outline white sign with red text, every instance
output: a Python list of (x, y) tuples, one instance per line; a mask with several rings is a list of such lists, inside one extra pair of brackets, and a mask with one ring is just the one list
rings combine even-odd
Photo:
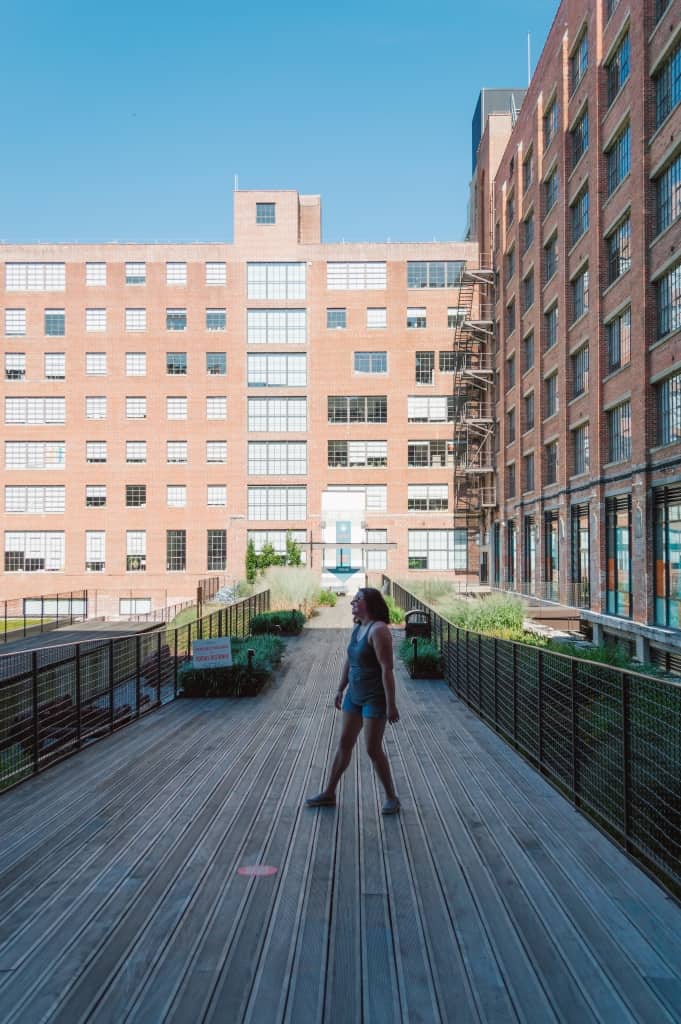
[(227, 667), (232, 665), (232, 658), (231, 641), (229, 636), (215, 639), (194, 640), (192, 644), (192, 659), (194, 667), (199, 668)]

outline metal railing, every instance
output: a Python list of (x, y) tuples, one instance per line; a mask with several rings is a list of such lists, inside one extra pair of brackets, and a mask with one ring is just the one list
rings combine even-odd
[(87, 619), (88, 615), (88, 590), (81, 590), (54, 594), (5, 600), (0, 607), (2, 639), (5, 643)]
[(248, 635), (252, 617), (269, 609), (270, 594), (268, 589), (177, 628), (165, 627), (122, 637), (98, 639), (0, 656), (0, 790), (7, 788), (177, 697), (179, 668), (190, 659), (192, 640)]
[(396, 603), (406, 611), (416, 608), (430, 612), (433, 637), (443, 655), (446, 681), (463, 701), (527, 759), (583, 813), (677, 896), (681, 896), (681, 684), (519, 643), (474, 633), (451, 624), (404, 588), (385, 577), (384, 581)]

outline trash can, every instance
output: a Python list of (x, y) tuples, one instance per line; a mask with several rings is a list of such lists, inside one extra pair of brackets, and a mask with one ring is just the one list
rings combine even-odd
[(405, 637), (408, 639), (415, 637), (429, 639), (431, 638), (431, 618), (429, 613), (425, 611), (415, 609), (410, 611), (405, 614)]

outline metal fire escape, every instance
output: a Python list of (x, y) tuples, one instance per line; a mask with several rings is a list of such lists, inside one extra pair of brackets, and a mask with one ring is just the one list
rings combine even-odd
[(453, 416), (454, 516), (462, 525), (473, 526), (479, 523), (483, 508), (496, 505), (493, 459), (494, 411), (493, 394), (494, 379), (493, 358), (494, 323), (493, 318), (494, 271), (482, 255), (478, 267), (464, 266), (459, 287), (458, 314), (453, 337)]

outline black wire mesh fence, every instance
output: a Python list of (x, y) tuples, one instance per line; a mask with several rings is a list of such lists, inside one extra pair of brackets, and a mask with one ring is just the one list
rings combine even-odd
[(6, 643), (87, 619), (88, 615), (88, 590), (80, 590), (54, 594), (5, 600), (0, 603), (0, 639)]
[(385, 577), (384, 586), (403, 610), (422, 609), (431, 615), (432, 635), (444, 658), (446, 681), (459, 697), (532, 763), (589, 818), (613, 838), (676, 895), (681, 895), (681, 684), (510, 641), (477, 634), (452, 625), (407, 590)]
[(263, 591), (177, 628), (162, 627), (143, 633), (39, 649), (0, 656), (0, 790), (14, 784), (177, 697), (179, 667), (190, 659), (193, 640), (226, 636), (241, 637), (248, 635), (252, 617), (269, 609), (269, 591)]

